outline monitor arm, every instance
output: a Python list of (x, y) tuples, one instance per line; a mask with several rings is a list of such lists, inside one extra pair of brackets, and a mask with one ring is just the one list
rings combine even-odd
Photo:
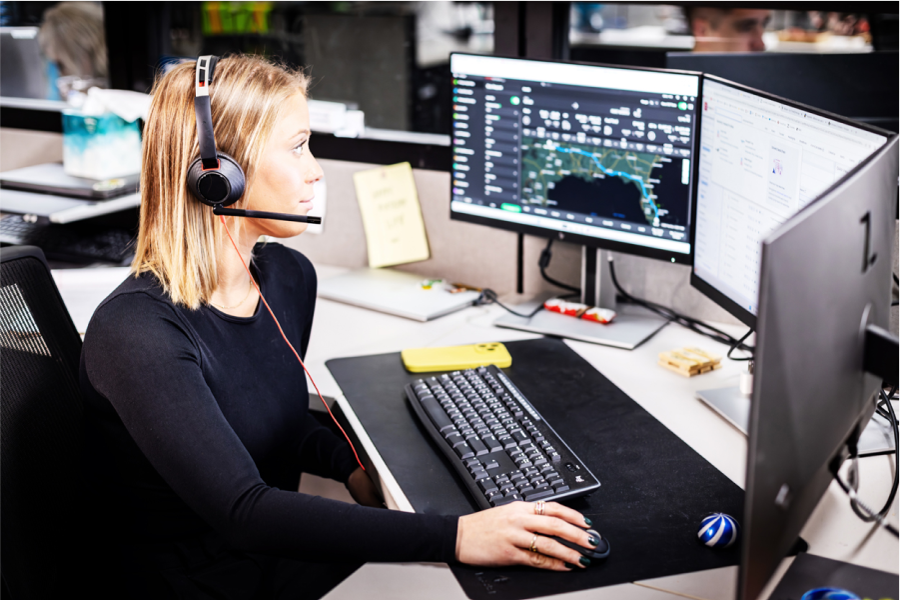
[(865, 329), (864, 352), (863, 366), (864, 370), (883, 379), (890, 386), (898, 386), (898, 338), (886, 330), (876, 325), (868, 324)]

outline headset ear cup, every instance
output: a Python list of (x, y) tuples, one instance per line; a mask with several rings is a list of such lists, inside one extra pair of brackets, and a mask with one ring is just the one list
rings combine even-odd
[(245, 176), (239, 164), (231, 157), (223, 153), (218, 153), (219, 168), (215, 170), (203, 170), (201, 158), (197, 158), (189, 166), (187, 176), (187, 185), (192, 194), (201, 202), (210, 206), (228, 206), (236, 202), (242, 197), (245, 187)]
[(228, 206), (238, 201), (243, 196), (245, 189), (245, 175), (241, 167), (233, 158), (226, 154), (219, 152), (218, 156), (220, 163), (220, 171), (228, 181), (230, 190), (227, 198), (222, 204), (222, 206)]

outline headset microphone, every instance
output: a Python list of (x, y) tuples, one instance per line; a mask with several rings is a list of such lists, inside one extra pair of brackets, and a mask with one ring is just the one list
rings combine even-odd
[(225, 208), (240, 200), (245, 190), (245, 175), (238, 162), (225, 153), (217, 152), (212, 121), (209, 91), (218, 57), (207, 55), (198, 58), (195, 75), (195, 96), (194, 101), (200, 156), (189, 165), (187, 176), (187, 187), (200, 202), (212, 207), (215, 215), (267, 219), (314, 224), (321, 224), (323, 218), (319, 217), (260, 211)]
[(234, 216), (250, 218), (271, 219), (306, 223), (313, 224), (321, 224), (322, 218), (317, 216), (297, 215), (293, 215), (282, 213), (277, 213), (262, 211), (234, 209), (224, 208), (218, 205), (213, 208), (214, 215), (230, 216)]

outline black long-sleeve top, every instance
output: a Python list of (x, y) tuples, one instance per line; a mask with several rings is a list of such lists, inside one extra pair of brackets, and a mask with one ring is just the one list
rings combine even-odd
[[(227, 548), (304, 559), (344, 561), (454, 561), (458, 518), (404, 513), (348, 504), (296, 492), (301, 471), (345, 481), (357, 465), (347, 442), (322, 426), (309, 414), (306, 377), (261, 302), (253, 317), (232, 317), (207, 305), (194, 311), (174, 305), (151, 274), (126, 279), (96, 310), (85, 336), (80, 375), (89, 435), (106, 462), (103, 485), (120, 509), (127, 534), (134, 543), (158, 547), (195, 537), (220, 536)], [(303, 357), (309, 341), (316, 295), (316, 275), (311, 263), (301, 254), (275, 243), (256, 247), (253, 269), (262, 291), (292, 344)]]

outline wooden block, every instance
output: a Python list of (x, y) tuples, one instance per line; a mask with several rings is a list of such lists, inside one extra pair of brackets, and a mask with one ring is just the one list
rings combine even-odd
[(695, 347), (688, 347), (660, 353), (658, 364), (684, 376), (690, 377), (707, 372), (721, 367), (721, 356), (711, 354)]

